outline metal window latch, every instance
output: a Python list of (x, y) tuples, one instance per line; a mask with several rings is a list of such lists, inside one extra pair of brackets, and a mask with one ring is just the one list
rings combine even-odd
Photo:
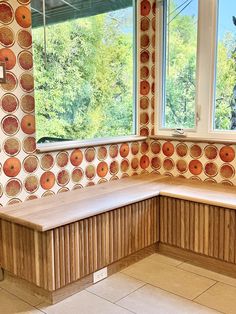
[(174, 132), (172, 134), (173, 136), (186, 137), (187, 135), (184, 130), (185, 129), (180, 128), (177, 128), (172, 130)]

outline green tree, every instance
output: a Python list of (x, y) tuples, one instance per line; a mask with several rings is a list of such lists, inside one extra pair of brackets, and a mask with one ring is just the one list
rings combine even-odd
[(131, 26), (130, 10), (127, 9), (112, 13), (99, 15), (92, 17), (74, 20), (52, 25), (47, 27), (47, 65), (43, 61), (43, 28), (33, 29), (34, 45), (34, 54), (36, 85), (36, 104), (37, 140), (45, 136), (69, 139), (79, 139), (132, 134), (133, 130), (133, 37), (132, 32), (126, 30)]

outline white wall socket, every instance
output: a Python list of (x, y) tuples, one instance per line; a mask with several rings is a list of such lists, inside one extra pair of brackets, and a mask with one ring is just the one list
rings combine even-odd
[(93, 273), (93, 283), (99, 282), (100, 281), (104, 279), (108, 276), (107, 271), (107, 267), (104, 268), (98, 271)]

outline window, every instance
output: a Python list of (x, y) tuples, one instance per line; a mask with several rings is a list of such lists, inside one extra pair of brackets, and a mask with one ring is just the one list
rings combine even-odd
[(162, 126), (166, 128), (172, 128), (195, 129), (195, 111), (196, 89), (197, 38), (198, 0), (189, 1), (177, 0), (169, 0), (165, 2), (164, 18), (165, 22), (164, 36), (165, 40), (164, 47), (165, 54), (164, 67), (165, 71), (164, 76), (164, 92), (162, 114)]
[(236, 19), (231, 15), (236, 14), (236, 6), (235, 1), (229, 1), (219, 0), (218, 19), (217, 53), (216, 74), (216, 91), (214, 119), (214, 128), (217, 130), (236, 130), (236, 55)]
[(160, 23), (158, 25), (159, 36), (158, 59), (159, 78), (157, 94), (159, 111), (158, 116), (158, 123), (156, 133), (162, 135), (172, 135), (172, 129), (184, 129), (186, 135), (194, 137), (235, 139), (236, 121), (236, 19), (232, 14), (236, 15), (236, 2), (232, 0), (164, 0), (158, 2), (158, 15)]
[(135, 42), (134, 5), (132, 0), (77, 0), (59, 1), (49, 0), (43, 1), (33, 0), (32, 4), (34, 69), (36, 109), (36, 134), (38, 142), (69, 140), (77, 140), (129, 135), (134, 134), (135, 126), (134, 106), (135, 102)]

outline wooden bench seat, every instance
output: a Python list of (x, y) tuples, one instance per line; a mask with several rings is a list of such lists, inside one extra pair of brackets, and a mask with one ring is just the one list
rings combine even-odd
[(39, 293), (46, 296), (48, 301), (54, 303), (91, 284), (93, 272), (107, 266), (110, 274), (152, 252), (158, 248), (163, 249), (165, 245), (175, 248), (182, 249), (189, 253), (196, 253), (226, 263), (221, 269), (227, 269), (228, 265), (236, 272), (236, 187), (230, 187), (217, 184), (212, 184), (179, 178), (166, 177), (154, 173), (135, 176), (49, 197), (0, 208), (0, 266), (14, 276), (26, 280), (41, 289)]
[(135, 176), (90, 187), (65, 193), (59, 194), (55, 196), (48, 197), (9, 206), (0, 209), (0, 218), (18, 224), (40, 231), (45, 231), (74, 222), (134, 203), (160, 195), (159, 194), (159, 182), (166, 181), (166, 177), (154, 174), (152, 175), (145, 175)]
[(0, 218), (12, 222), (40, 231), (45, 231), (93, 216), (134, 203), (160, 195), (176, 198), (212, 205), (233, 209), (236, 209), (236, 187), (222, 186), (224, 185), (195, 181), (187, 179), (167, 177), (154, 174), (143, 174), (86, 188), (65, 193), (53, 196), (4, 207), (0, 209)]

